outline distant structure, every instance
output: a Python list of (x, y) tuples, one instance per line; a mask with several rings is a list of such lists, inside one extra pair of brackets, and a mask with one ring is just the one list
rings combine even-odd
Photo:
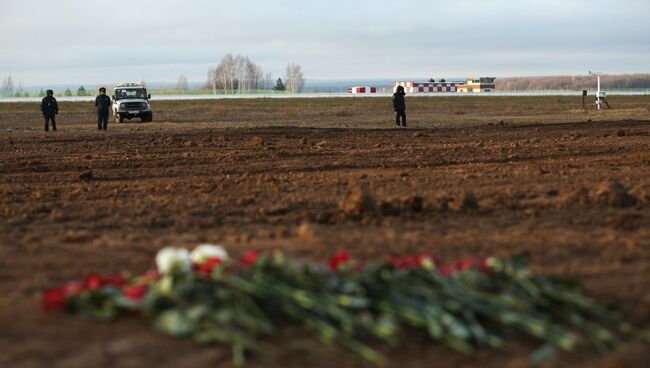
[(596, 99), (595, 104), (597, 105), (597, 109), (600, 110), (602, 105), (605, 104), (609, 109), (610, 107), (605, 97), (605, 92), (601, 90), (601, 86), (600, 77), (604, 74), (601, 72), (596, 72), (588, 71), (589, 74), (597, 77), (597, 88)]
[(496, 88), (495, 87), (495, 82), (494, 82), (496, 78), (492, 77), (475, 77), (473, 78), (468, 78), (466, 83), (460, 84), (458, 88), (458, 92), (469, 93), (477, 93), (494, 92)]
[(428, 82), (416, 82), (410, 81), (393, 83), (393, 91), (395, 91), (398, 86), (404, 87), (406, 93), (414, 94), (417, 93), (454, 93), (458, 92), (463, 93), (479, 93), (494, 92), (496, 88), (494, 82), (496, 78), (492, 77), (474, 77), (470, 78), (467, 78), (466, 81), (453, 81), (449, 82), (443, 81), (436, 82), (432, 81)]
[(393, 82), (393, 91), (395, 92), (398, 86), (404, 87), (406, 93), (440, 93), (457, 92), (457, 82), (424, 82), (420, 83), (411, 81), (405, 82)]
[(377, 89), (376, 87), (366, 86), (356, 86), (352, 87), (348, 87), (348, 93), (355, 94), (360, 94), (377, 93)]

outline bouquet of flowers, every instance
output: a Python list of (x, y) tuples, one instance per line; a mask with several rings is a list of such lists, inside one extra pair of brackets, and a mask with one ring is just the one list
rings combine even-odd
[(557, 350), (570, 351), (583, 344), (590, 344), (601, 350), (623, 347), (626, 336), (650, 341), (650, 333), (626, 322), (621, 312), (604, 307), (581, 293), (575, 283), (534, 274), (528, 269), (525, 257), (517, 256), (504, 260), (493, 258), (474, 258), (443, 264), (427, 254), (389, 258), (366, 264), (352, 258), (346, 250), (340, 250), (326, 262), (313, 262), (289, 258), (279, 251), (264, 253), (251, 251), (239, 259), (231, 259), (223, 246), (204, 244), (190, 251), (180, 248), (164, 248), (156, 256), (156, 269), (134, 277), (88, 275), (84, 280), (46, 289), (43, 298), (43, 308), (48, 311), (63, 310), (96, 320), (113, 320), (122, 315), (135, 313), (150, 319), (157, 329), (176, 336), (191, 336), (199, 342), (230, 344), (235, 364), (243, 365), (248, 353), (265, 353), (265, 340), (269, 340), (285, 325), (300, 326), (326, 344), (337, 344), (351, 350), (372, 363), (381, 364), (385, 358), (365, 341), (376, 340), (395, 346), (408, 334), (418, 333), (467, 355), (480, 347), (500, 347), (507, 338), (527, 336), (540, 342), (540, 346), (530, 358), (536, 363), (550, 358)]

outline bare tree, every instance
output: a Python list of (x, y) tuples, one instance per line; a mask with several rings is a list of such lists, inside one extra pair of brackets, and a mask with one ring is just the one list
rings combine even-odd
[(224, 90), (229, 89), (232, 94), (234, 87), (234, 59), (232, 54), (227, 54), (222, 60), (220, 64), (221, 68), (221, 74), (224, 86)]
[(188, 82), (186, 77), (184, 75), (180, 75), (177, 84), (176, 89), (183, 94), (187, 93), (189, 90)]
[(5, 97), (14, 95), (13, 94), (14, 86), (11, 76), (7, 76), (3, 81), (2, 88), (2, 96), (6, 96)]
[(215, 94), (217, 88), (223, 88), (224, 93), (246, 93), (259, 88), (264, 84), (265, 88), (267, 81), (270, 85), (270, 74), (266, 75), (268, 80), (264, 80), (264, 73), (262, 67), (254, 63), (246, 56), (238, 55), (234, 57), (230, 54), (224, 56), (217, 66), (208, 70), (208, 85), (212, 87)]
[(234, 59), (234, 72), (237, 83), (237, 89), (238, 93), (244, 92), (246, 85), (245, 81), (246, 73), (246, 66), (249, 62), (248, 58), (238, 55)]
[(208, 78), (207, 76), (208, 83), (208, 87), (211, 87), (213, 91), (213, 95), (214, 93), (216, 96), (217, 81), (218, 77), (217, 76), (217, 68), (213, 67), (210, 67), (208, 71)]
[(252, 90), (259, 88), (261, 80), (263, 76), (263, 72), (262, 68), (258, 65), (252, 62), (246, 57), (247, 65), (246, 63), (245, 77), (247, 84), (248, 88)]
[(261, 66), (260, 66), (256, 64), (255, 67), (255, 79), (254, 77), (255, 83), (255, 89), (258, 89), (262, 87), (264, 79), (264, 72)]
[(272, 74), (271, 72), (267, 72), (264, 79), (264, 89), (270, 89), (272, 86), (273, 81)]
[(287, 92), (294, 93), (298, 93), (303, 91), (305, 81), (303, 73), (300, 65), (293, 63), (288, 63), (286, 71), (285, 83)]

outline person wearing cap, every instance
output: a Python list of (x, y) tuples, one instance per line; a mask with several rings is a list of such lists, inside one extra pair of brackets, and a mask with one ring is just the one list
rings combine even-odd
[(56, 100), (53, 95), (53, 90), (49, 89), (48, 88), (46, 97), (43, 98), (40, 106), (44, 117), (44, 129), (46, 132), (49, 131), (49, 121), (51, 120), (53, 131), (57, 131), (56, 125), (56, 121), (55, 117), (58, 113), (58, 104)]
[(405, 92), (403, 86), (398, 86), (395, 93), (393, 95), (392, 100), (393, 104), (393, 108), (396, 113), (396, 124), (399, 128), (400, 124), (400, 117), (401, 119), (401, 126), (407, 127), (406, 119), (406, 115)]
[(111, 104), (111, 98), (106, 95), (106, 88), (102, 87), (99, 90), (99, 94), (96, 98), (95, 103), (96, 109), (98, 116), (98, 130), (107, 130), (109, 111)]

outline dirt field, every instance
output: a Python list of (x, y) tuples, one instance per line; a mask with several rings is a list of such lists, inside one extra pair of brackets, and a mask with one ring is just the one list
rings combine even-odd
[[(161, 335), (140, 319), (104, 325), (63, 314), (45, 315), (39, 307), (41, 289), (92, 272), (112, 274), (125, 270), (142, 272), (151, 267), (156, 250), (167, 245), (192, 247), (199, 242), (221, 243), (235, 256), (247, 250), (281, 248), (293, 255), (320, 259), (345, 246), (362, 259), (429, 250), (445, 260), (474, 255), (506, 256), (527, 251), (535, 271), (579, 278), (589, 295), (621, 305), (636, 324), (650, 329), (650, 97), (612, 97), (613, 111), (582, 111), (580, 98), (559, 97), (511, 98), (407, 98), (412, 129), (393, 129), (390, 101), (374, 98), (298, 100), (250, 100), (154, 102), (154, 123), (110, 124), (108, 133), (95, 132), (91, 103), (62, 103), (58, 132), (45, 134), (35, 104), (0, 104), (0, 367), (174, 367), (231, 366), (229, 350), (218, 346), (207, 347)], [(504, 351), (484, 350), (470, 358), (415, 339), (400, 349), (385, 349), (391, 366), (412, 367), (446, 366), (525, 367), (534, 345), (524, 341), (512, 342)], [(278, 355), (265, 365), (336, 367), (363, 364), (340, 350), (329, 350), (308, 339), (282, 338)], [(551, 366), (642, 366), (650, 360), (649, 345), (633, 342), (626, 351), (602, 354), (588, 350), (560, 356)], [(349, 220), (340, 210), (340, 202), (350, 187), (366, 186), (383, 212)], [(415, 211), (409, 204), (409, 195), (423, 198), (423, 210)]]

